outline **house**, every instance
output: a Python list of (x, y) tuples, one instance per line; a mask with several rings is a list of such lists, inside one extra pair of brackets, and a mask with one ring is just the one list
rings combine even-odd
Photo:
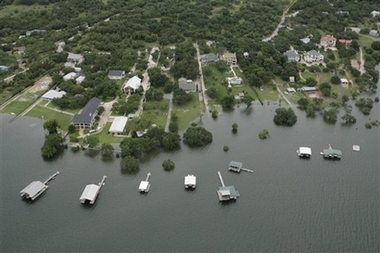
[(195, 82), (194, 84), (192, 80), (186, 80), (188, 79), (182, 77), (178, 79), (178, 82), (179, 88), (187, 92), (192, 92), (196, 91), (196, 87)]
[(287, 58), (289, 63), (290, 62), (298, 62), (300, 59), (300, 57), (297, 51), (293, 50), (289, 50), (285, 52), (284, 53), (284, 54)]
[(345, 78), (341, 78), (340, 80), (342, 85), (348, 85), (349, 83), (349, 81)]
[(74, 64), (79, 64), (83, 62), (84, 60), (84, 56), (80, 54), (70, 53), (69, 53), (67, 58), (67, 62), (76, 63)]
[(76, 82), (77, 84), (81, 84), (85, 79), (85, 76), (80, 76), (76, 78)]
[(376, 30), (370, 30), (369, 35), (374, 36), (378, 36), (378, 31)]
[(228, 86), (238, 85), (241, 85), (243, 80), (239, 77), (229, 77), (227, 78)]
[(294, 88), (290, 87), (289, 87), (285, 90), (289, 93), (292, 94), (296, 93), (296, 90)]
[(46, 101), (52, 101), (52, 100), (61, 98), (66, 95), (66, 92), (65, 91), (49, 90), (49, 91), (44, 94), (43, 94), (41, 98)]
[(201, 57), (201, 63), (206, 65), (208, 64), (212, 64), (216, 63), (219, 59), (217, 55), (214, 53), (208, 53), (210, 54), (206, 54)]
[(321, 53), (316, 51), (317, 50), (311, 50), (306, 53), (304, 57), (305, 61), (311, 63), (315, 62), (319, 62), (323, 61), (324, 57)]
[(97, 113), (97, 109), (101, 102), (101, 100), (95, 97), (93, 97), (93, 98), (89, 100), (85, 106), (79, 114), (75, 114), (73, 118), (73, 125), (78, 128), (91, 128), (95, 120), (95, 117)]
[(380, 14), (380, 12), (378, 11), (374, 11), (376, 10), (373, 11), (370, 13), (372, 16), (373, 17), (379, 16)]
[(67, 74), (62, 78), (66, 81), (71, 80), (72, 80), (76, 78), (77, 74), (78, 73), (72, 72), (71, 72)]
[(128, 117), (121, 116), (119, 117), (115, 117), (109, 130), (109, 134), (116, 135), (120, 135), (124, 133), (124, 129), (128, 121)]
[(137, 91), (141, 85), (141, 81), (142, 81), (138, 76), (134, 76), (127, 81), (126, 81), (123, 87), (123, 92), (126, 93), (133, 93)]
[(328, 35), (326, 36), (321, 38), (320, 41), (320, 45), (323, 47), (327, 48), (331, 47), (335, 47), (336, 46), (336, 42), (337, 40), (334, 36), (330, 35)]
[(233, 53), (227, 52), (223, 54), (220, 59), (224, 61), (229, 65), (236, 65), (237, 63), (236, 53)]
[(305, 92), (313, 92), (317, 91), (317, 88), (315, 87), (301, 87), (303, 88), (299, 88), (298, 91)]
[(4, 65), (0, 65), (0, 70), (3, 71), (8, 71), (9, 69), (10, 68)]
[(109, 79), (114, 80), (119, 80), (125, 77), (125, 71), (121, 70), (110, 70), (107, 75)]
[(339, 38), (339, 43), (344, 44), (346, 46), (351, 46), (352, 44), (352, 40), (340, 39)]
[(360, 69), (360, 66), (357, 60), (355, 59), (351, 59), (350, 62), (351, 67), (358, 70)]
[(310, 38), (309, 37), (305, 37), (307, 38), (300, 39), (304, 44), (308, 44), (310, 42)]

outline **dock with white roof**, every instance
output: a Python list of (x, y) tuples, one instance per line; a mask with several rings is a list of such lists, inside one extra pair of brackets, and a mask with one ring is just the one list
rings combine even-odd
[(195, 189), (196, 187), (196, 176), (192, 174), (187, 174), (189, 175), (185, 176), (184, 180), (184, 184), (186, 189)]
[(58, 172), (55, 173), (42, 183), (41, 181), (34, 181), (27, 186), (22, 190), (20, 192), (21, 197), (27, 199), (34, 200), (44, 192), (48, 189), (48, 183), (56, 178), (56, 176), (60, 173)]
[(80, 198), (80, 202), (83, 204), (86, 203), (87, 200), (89, 204), (94, 204), (102, 186), (106, 185), (105, 184), (105, 181), (107, 177), (108, 176), (103, 176), (102, 180), (97, 184), (99, 185), (94, 184), (90, 184), (86, 186)]
[(150, 189), (150, 185), (149, 180), (148, 182), (150, 175), (151, 177), (151, 173), (147, 173), (147, 176), (145, 180), (143, 182), (142, 180), (139, 186), (139, 191), (142, 193), (148, 193)]

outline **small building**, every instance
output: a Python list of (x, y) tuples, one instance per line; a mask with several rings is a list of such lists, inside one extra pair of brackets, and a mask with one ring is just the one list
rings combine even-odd
[(300, 57), (297, 51), (293, 50), (289, 50), (285, 52), (284, 53), (284, 54), (287, 58), (289, 63), (290, 62), (298, 62), (300, 59)]
[(360, 66), (357, 60), (355, 59), (351, 59), (350, 62), (351, 67), (357, 70), (360, 70)]
[(123, 92), (126, 93), (134, 93), (138, 90), (141, 85), (141, 81), (142, 81), (138, 76), (134, 76), (127, 81), (126, 81), (123, 87)]
[(320, 154), (324, 157), (322, 158), (331, 159), (341, 159), (342, 157), (342, 151), (337, 149), (334, 149), (330, 147), (328, 149), (324, 149)]
[(349, 82), (346, 78), (342, 78), (340, 79), (341, 83), (341, 84), (346, 85), (350, 84), (349, 83)]
[(196, 87), (195, 82), (194, 84), (192, 80), (189, 80), (183, 77), (182, 77), (178, 79), (178, 82), (179, 88), (187, 92), (194, 92), (196, 91)]
[(330, 35), (328, 35), (326, 36), (321, 38), (320, 41), (320, 45), (323, 47), (327, 48), (334, 47), (336, 46), (336, 42), (337, 40), (334, 36)]
[(295, 76), (289, 76), (289, 83), (294, 84), (295, 82)]
[(107, 75), (109, 79), (114, 80), (119, 80), (125, 77), (125, 71), (121, 70), (110, 70)]
[(115, 135), (120, 135), (124, 133), (124, 129), (128, 121), (128, 117), (121, 116), (119, 117), (115, 117), (113, 121), (109, 130), (109, 133)]
[(196, 176), (192, 174), (187, 174), (189, 175), (185, 176), (184, 181), (184, 187), (187, 189), (195, 189), (196, 187)]
[(66, 92), (61, 90), (62, 91), (53, 90), (49, 90), (49, 91), (42, 95), (42, 99), (46, 101), (51, 101), (55, 99), (59, 99), (66, 95)]
[(317, 88), (315, 87), (301, 87), (303, 88), (299, 88), (298, 91), (305, 92), (316, 92), (317, 90)]
[(26, 36), (31, 36), (33, 34), (45, 34), (46, 32), (46, 30), (34, 29), (35, 30), (31, 30), (26, 32)]
[(370, 13), (372, 16), (373, 17), (379, 16), (380, 15), (380, 11), (374, 11), (376, 10), (373, 11)]
[(80, 201), (83, 205), (87, 200), (89, 203), (90, 204), (94, 204), (97, 196), (99, 192), (100, 188), (100, 186), (95, 184), (89, 184), (88, 186), (87, 184), (83, 192), (80, 197)]
[(225, 201), (236, 200), (240, 195), (238, 191), (236, 190), (234, 186), (227, 186), (223, 187), (219, 187), (219, 189), (217, 192), (219, 200), (220, 201)]
[(285, 90), (289, 93), (292, 94), (296, 93), (296, 90), (294, 88), (290, 87), (289, 87)]
[(205, 65), (209, 64), (213, 64), (217, 62), (219, 60), (218, 56), (214, 53), (210, 53), (208, 54), (202, 55), (201, 58), (201, 63)]
[(81, 84), (85, 79), (85, 76), (80, 76), (76, 78), (76, 82), (77, 84)]
[(9, 69), (10, 68), (4, 65), (0, 65), (0, 70), (3, 71), (8, 71)]
[(73, 118), (73, 125), (78, 128), (91, 128), (95, 120), (96, 112), (97, 114), (97, 109), (100, 104), (101, 100), (95, 97), (92, 98), (92, 99), (88, 101), (88, 102), (83, 109), (79, 114), (75, 114)]
[(67, 58), (67, 62), (76, 63), (74, 64), (79, 64), (83, 62), (84, 60), (84, 56), (80, 54), (70, 53), (69, 53)]
[(139, 188), (139, 192), (142, 193), (148, 193), (150, 189), (150, 185), (149, 180), (148, 182), (150, 175), (151, 177), (151, 173), (147, 173), (146, 179), (145, 180), (140, 182)]
[(75, 79), (77, 77), (77, 73), (73, 72), (71, 72), (67, 74), (63, 77), (63, 81), (64, 80), (66, 81)]
[(227, 77), (227, 82), (229, 86), (240, 85), (241, 85), (243, 81), (242, 78), (238, 77)]
[(317, 50), (311, 50), (306, 53), (304, 57), (305, 61), (310, 63), (317, 62), (322, 62), (324, 58), (324, 57), (321, 53), (316, 51)]
[(311, 149), (312, 148), (306, 147), (300, 147), (296, 152), (299, 157), (302, 158), (310, 158), (312, 154)]
[(79, 67), (75, 67), (74, 65), (74, 71), (77, 72), (77, 73), (82, 71), (83, 70)]
[(374, 36), (378, 36), (378, 31), (376, 30), (370, 30), (369, 35)]
[(242, 167), (242, 163), (241, 162), (231, 161), (229, 164), (228, 170), (230, 171), (237, 172), (241, 172)]
[(49, 185), (46, 185), (40, 181), (34, 181), (31, 183), (26, 187), (22, 190), (20, 192), (21, 197), (27, 199), (34, 200), (39, 196), (45, 191), (47, 190), (48, 186)]
[(244, 52), (243, 55), (245, 59), (248, 59), (249, 57), (249, 53), (248, 52)]
[(235, 65), (237, 64), (237, 60), (236, 53), (233, 53), (227, 52), (223, 54), (220, 59), (224, 61), (229, 65)]

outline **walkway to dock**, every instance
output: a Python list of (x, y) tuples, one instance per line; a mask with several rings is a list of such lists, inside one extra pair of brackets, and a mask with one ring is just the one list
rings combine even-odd
[(225, 185), (222, 177), (220, 172), (218, 170), (217, 174), (218, 172), (219, 179), (222, 186), (223, 187), (225, 187)]
[(253, 173), (254, 171), (249, 169), (243, 168), (240, 169), (243, 171)]
[(43, 184), (47, 185), (50, 181), (54, 180), (57, 175), (59, 175), (59, 171), (58, 171), (52, 175), (47, 179), (45, 180)]

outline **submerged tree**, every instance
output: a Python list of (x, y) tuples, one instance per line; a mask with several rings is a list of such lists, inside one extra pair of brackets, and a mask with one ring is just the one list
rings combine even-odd
[(170, 171), (174, 169), (175, 167), (175, 163), (169, 159), (165, 160), (162, 164), (163, 169), (166, 171)]

